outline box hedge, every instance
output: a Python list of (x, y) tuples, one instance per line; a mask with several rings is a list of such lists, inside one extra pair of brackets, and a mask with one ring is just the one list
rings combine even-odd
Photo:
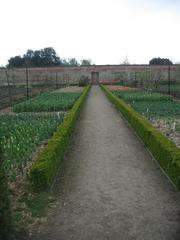
[(39, 153), (35, 162), (31, 167), (29, 175), (29, 179), (32, 186), (35, 191), (43, 191), (48, 189), (51, 185), (56, 175), (63, 157), (66, 148), (69, 142), (70, 137), (73, 130), (80, 111), (82, 104), (83, 104), (90, 89), (90, 85), (85, 88), (83, 92), (67, 115), (65, 117), (63, 123), (59, 126), (57, 130), (44, 148), (42, 152)]
[(102, 90), (104, 91), (112, 103), (114, 103), (118, 110), (120, 110), (123, 115), (135, 129), (137, 133), (142, 139), (155, 158), (159, 163), (160, 165), (164, 170), (178, 189), (180, 189), (180, 149), (177, 148), (175, 144), (162, 134), (159, 130), (152, 126), (150, 122), (140, 114), (133, 109), (126, 103), (121, 99), (120, 99), (111, 93), (111, 91), (106, 87), (102, 85), (101, 86)]

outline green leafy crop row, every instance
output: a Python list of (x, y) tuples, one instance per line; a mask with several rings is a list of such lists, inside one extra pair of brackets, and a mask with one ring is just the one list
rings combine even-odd
[(161, 101), (172, 101), (172, 96), (162, 94), (158, 93), (152, 93), (141, 91), (113, 91), (114, 95), (123, 99), (128, 102), (148, 102), (148, 101), (152, 102)]
[(37, 145), (42, 141), (47, 138), (49, 138), (56, 129), (58, 125), (63, 119), (63, 114), (55, 115), (44, 115), (22, 114), (17, 115), (0, 115), (0, 145), (2, 150), (3, 160), (3, 166), (8, 173), (13, 177), (13, 170), (18, 168), (22, 171), (24, 166), (31, 157), (32, 153)]
[(156, 93), (152, 93), (141, 91), (112, 91), (113, 94), (119, 98), (121, 98), (131, 105), (135, 110), (141, 113), (149, 119), (151, 118), (160, 117), (167, 117), (176, 116), (180, 115), (180, 104), (177, 102), (173, 100), (172, 96)]
[(66, 111), (72, 107), (74, 103), (80, 95), (80, 93), (43, 93), (38, 96), (34, 98), (21, 103), (17, 104), (13, 107), (13, 111), (16, 112), (32, 112), (37, 111), (35, 112), (50, 111)]
[(135, 110), (141, 113), (148, 118), (165, 117), (180, 116), (180, 103), (179, 103), (175, 101), (158, 101), (156, 102), (144, 101), (142, 102), (132, 102), (131, 105)]

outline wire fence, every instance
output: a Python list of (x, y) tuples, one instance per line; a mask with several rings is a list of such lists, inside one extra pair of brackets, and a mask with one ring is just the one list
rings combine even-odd
[(5, 68), (0, 70), (0, 109), (11, 106), (25, 99), (28, 99), (33, 97), (34, 96), (43, 92), (50, 91), (64, 87), (68, 86), (70, 83), (69, 75), (67, 74), (56, 72), (43, 71), (39, 73), (32, 73), (31, 69), (27, 69), (29, 68), (14, 71), (13, 69), (7, 69)]
[(112, 81), (112, 84), (116, 85), (117, 84), (121, 86), (129, 87), (133, 87), (140, 88), (147, 91), (157, 92), (170, 95), (173, 95), (175, 98), (180, 99), (180, 68), (174, 70), (170, 65), (167, 69), (169, 70), (165, 72), (161, 70), (148, 69), (140, 72), (122, 72), (118, 74), (115, 75), (114, 80), (116, 81)]
[[(58, 68), (35, 68), (37, 69), (30, 68), (18, 69), (0, 68), (0, 109), (13, 105), (25, 99), (28, 99), (34, 96), (43, 92), (50, 91), (67, 86), (72, 85), (72, 84), (77, 85), (82, 75), (86, 75), (91, 79), (91, 74), (95, 69), (86, 69), (74, 68), (71, 72), (68, 67), (68, 69)], [(148, 66), (143, 69), (134, 68), (132, 71), (132, 66), (127, 66), (127, 70), (124, 71), (122, 67), (117, 68), (115, 72), (106, 69), (102, 70), (100, 68), (95, 70), (99, 72), (99, 78), (102, 83), (104, 79), (108, 79), (103, 82), (120, 86), (124, 86), (135, 87), (143, 89), (147, 91), (158, 92), (166, 94), (173, 95), (175, 98), (180, 99), (180, 66), (168, 66), (164, 66), (160, 68), (152, 68)]]

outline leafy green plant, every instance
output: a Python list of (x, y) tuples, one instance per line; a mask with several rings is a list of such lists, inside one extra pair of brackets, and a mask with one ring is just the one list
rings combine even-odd
[(132, 102), (131, 105), (134, 109), (148, 118), (163, 117), (169, 117), (176, 116), (180, 116), (180, 105), (178, 102), (172, 101), (158, 101), (156, 102), (145, 101), (141, 102)]
[(11, 212), (9, 196), (10, 197), (8, 186), (8, 182), (6, 174), (4, 169), (2, 166), (3, 162), (1, 152), (0, 154), (0, 239), (7, 239), (8, 234), (11, 230), (12, 226), (12, 219)]
[(2, 149), (2, 153), (4, 161), (3, 166), (7, 172), (11, 172), (11, 177), (13, 177), (13, 170), (17, 168), (23, 171), (24, 166), (31, 157), (32, 153), (38, 144), (45, 139), (49, 138), (56, 129), (58, 125), (63, 119), (63, 114), (44, 115), (32, 114), (21, 114), (17, 115), (0, 115), (0, 145)]
[(13, 107), (13, 111), (16, 112), (33, 112), (52, 111), (65, 111), (69, 110), (80, 95), (80, 93), (43, 93), (38, 96), (34, 98), (18, 104)]
[(130, 102), (139, 102), (148, 101), (152, 102), (161, 101), (171, 101), (173, 100), (172, 96), (162, 94), (158, 93), (154, 93), (146, 92), (138, 90), (132, 90), (128, 91), (113, 91), (113, 94), (117, 96), (118, 97), (123, 98), (125, 101)]

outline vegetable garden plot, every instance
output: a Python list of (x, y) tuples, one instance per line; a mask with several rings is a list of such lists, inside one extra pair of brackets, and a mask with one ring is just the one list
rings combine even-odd
[(69, 110), (80, 95), (82, 93), (44, 93), (42, 94), (41, 94), (35, 98), (18, 104), (14, 106), (13, 111), (18, 112), (31, 112), (35, 111), (39, 112), (46, 111), (65, 111)]
[(126, 101), (129, 102), (135, 102), (139, 101), (143, 102), (151, 101), (149, 102), (164, 101), (172, 101), (173, 99), (173, 97), (171, 96), (158, 93), (152, 93), (146, 92), (139, 90), (131, 90), (129, 91), (113, 91), (113, 92), (117, 97), (122, 98)]
[(122, 90), (120, 91), (112, 91), (114, 95), (118, 96), (117, 97), (121, 98), (131, 105), (130, 106), (150, 120), (153, 125), (158, 128), (165, 135), (176, 144), (177, 148), (178, 147), (180, 146), (180, 133), (179, 129), (180, 123), (179, 121), (180, 117), (180, 103), (174, 100), (172, 96), (160, 94), (158, 93), (151, 93), (142, 91), (136, 91)]
[(142, 101), (143, 102), (138, 101), (140, 102), (135, 102), (131, 103), (131, 106), (137, 111), (141, 113), (149, 119), (152, 118), (161, 117), (165, 117), (180, 116), (180, 105), (178, 102), (172, 101), (156, 101), (158, 102)]
[(51, 136), (56, 129), (59, 124), (63, 121), (63, 114), (44, 115), (22, 114), (17, 115), (0, 115), (0, 143), (4, 160), (4, 167), (9, 175), (13, 176), (14, 169), (18, 169), (22, 170), (25, 165), (30, 158), (37, 145), (43, 141)]

